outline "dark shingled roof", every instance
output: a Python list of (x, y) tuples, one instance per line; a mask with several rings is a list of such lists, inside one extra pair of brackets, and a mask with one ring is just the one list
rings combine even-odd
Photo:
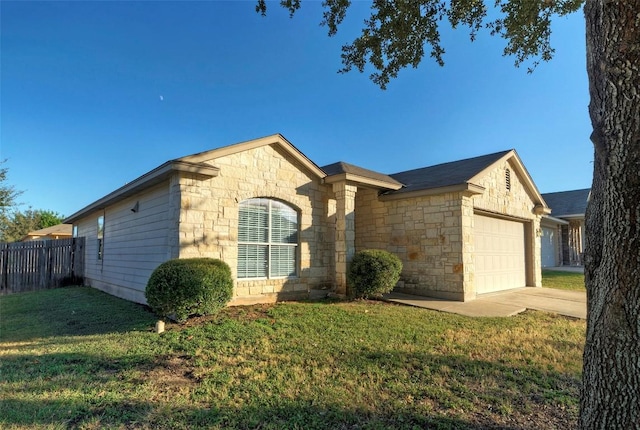
[(401, 189), (388, 194), (402, 193), (449, 186), (463, 184), (467, 182), (476, 175), (489, 166), (510, 152), (510, 150), (508, 150), (482, 156), (416, 169), (389, 175), (406, 186)]
[(320, 168), (329, 176), (346, 173), (380, 181), (402, 185), (397, 180), (387, 175), (357, 166), (344, 162), (337, 162)]
[(550, 216), (559, 217), (570, 215), (584, 215), (586, 210), (590, 188), (585, 189), (541, 194), (548, 206), (552, 211)]

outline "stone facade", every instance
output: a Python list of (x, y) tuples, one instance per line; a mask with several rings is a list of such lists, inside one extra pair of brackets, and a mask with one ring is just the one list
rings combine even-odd
[[(526, 243), (529, 249), (527, 253), (527, 285), (541, 286), (540, 240), (538, 235), (541, 216), (534, 213), (535, 203), (515, 167), (506, 160), (482, 175), (476, 183), (485, 189), (482, 193), (463, 191), (386, 201), (379, 199), (375, 190), (359, 189), (356, 198), (356, 250), (376, 248), (383, 249), (398, 255), (403, 262), (403, 272), (396, 290), (412, 294), (432, 296), (462, 301), (476, 299), (474, 282), (474, 213), (479, 212), (512, 218), (525, 223)], [(505, 187), (505, 170), (510, 169), (510, 190)]]
[(357, 195), (356, 226), (356, 249), (384, 249), (397, 255), (403, 261), (403, 272), (397, 290), (413, 294), (426, 295), (437, 295), (460, 299), (464, 278), (462, 207), (462, 196), (458, 193), (450, 193), (399, 200), (379, 201), (374, 190), (359, 190)]
[[(221, 259), (231, 266), (234, 282), (232, 305), (306, 297), (313, 288), (330, 289), (338, 295), (346, 295), (348, 266), (356, 251), (367, 249), (385, 249), (399, 256), (404, 266), (397, 290), (415, 294), (458, 300), (476, 299), (475, 218), (488, 217), (510, 220), (523, 224), (527, 285), (540, 286), (540, 219), (546, 207), (514, 151), (492, 154), (484, 169), (468, 180), (445, 186), (401, 189), (404, 185), (392, 177), (350, 165), (343, 165), (329, 174), (315, 165), (279, 134), (170, 161), (88, 206), (69, 218), (93, 244), (97, 241), (95, 224), (98, 214), (106, 215), (104, 259), (89, 267), (88, 276), (95, 285), (123, 297), (144, 303), (144, 287), (152, 270), (163, 261), (173, 258), (206, 257)], [(238, 233), (241, 202), (256, 198), (266, 198), (286, 203), (298, 216), (297, 266), (295, 276), (243, 279), (238, 277)], [(87, 252), (95, 254), (96, 250), (87, 245)]]
[[(179, 211), (178, 258), (199, 257), (219, 258), (229, 264), (235, 279), (234, 302), (262, 301), (306, 296), (310, 288), (333, 284), (332, 261), (334, 250), (333, 239), (334, 227), (329, 225), (328, 208), (332, 190), (272, 144), (244, 151), (206, 160), (205, 162), (219, 168), (220, 172), (217, 177), (201, 180), (194, 174), (179, 174), (173, 180), (172, 201), (177, 203), (172, 210)], [(284, 278), (243, 280), (236, 277), (238, 245), (238, 225), (239, 203), (247, 199), (260, 197), (277, 199), (295, 208), (299, 216), (300, 240), (298, 248), (299, 268), (298, 276)]]

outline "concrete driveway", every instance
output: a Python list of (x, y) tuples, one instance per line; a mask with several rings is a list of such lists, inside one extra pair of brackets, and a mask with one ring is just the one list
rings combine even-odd
[(407, 305), (414, 306), (473, 317), (499, 317), (512, 316), (530, 309), (551, 312), (575, 318), (586, 319), (586, 292), (569, 291), (545, 288), (526, 287), (502, 292), (483, 295), (473, 301), (467, 302), (458, 302), (404, 294), (393, 292), (384, 296), (386, 300)]

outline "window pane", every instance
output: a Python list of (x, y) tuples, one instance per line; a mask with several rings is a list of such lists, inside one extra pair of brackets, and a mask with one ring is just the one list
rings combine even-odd
[(263, 245), (238, 244), (238, 278), (246, 278), (267, 277), (268, 246)]
[(279, 202), (272, 202), (271, 223), (271, 243), (282, 243), (297, 244), (297, 213), (291, 208)]
[(296, 275), (295, 265), (296, 259), (295, 257), (296, 253), (296, 246), (278, 245), (271, 245), (271, 267), (270, 276), (278, 277), (285, 276), (292, 276)]
[(99, 216), (97, 222), (97, 236), (100, 240), (101, 239), (103, 238), (104, 228), (104, 216)]
[(252, 199), (241, 203), (239, 211), (238, 240), (241, 242), (251, 242), (268, 243), (268, 201), (261, 199)]
[(297, 268), (298, 216), (296, 210), (281, 202), (264, 198), (247, 199), (239, 204), (238, 239), (238, 258), (237, 275), (239, 279), (295, 276)]

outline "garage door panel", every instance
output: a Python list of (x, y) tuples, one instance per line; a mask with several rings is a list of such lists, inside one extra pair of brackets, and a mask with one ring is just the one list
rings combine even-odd
[(525, 268), (525, 256), (524, 223), (478, 215), (474, 215), (475, 272), (476, 292), (479, 294), (526, 286)]

